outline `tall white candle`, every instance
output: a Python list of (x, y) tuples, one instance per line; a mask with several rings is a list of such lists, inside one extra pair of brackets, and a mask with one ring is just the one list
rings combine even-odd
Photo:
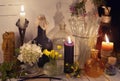
[(25, 18), (24, 5), (21, 5), (20, 18), (20, 24), (21, 28), (25, 29), (24, 28)]

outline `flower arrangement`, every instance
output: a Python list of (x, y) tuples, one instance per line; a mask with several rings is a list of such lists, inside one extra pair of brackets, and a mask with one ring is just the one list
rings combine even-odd
[(79, 63), (77, 62), (73, 63), (75, 64), (69, 65), (71, 64), (66, 64), (67, 67), (71, 67), (68, 69), (72, 71), (70, 74), (66, 74), (67, 79), (68, 78), (71, 77), (75, 77), (80, 78), (81, 72), (81, 68), (80, 70)]
[(46, 48), (43, 52), (43, 55), (44, 53), (47, 57), (48, 55), (49, 60), (55, 60), (62, 57), (62, 56), (63, 55), (58, 52), (54, 50), (48, 51)]
[(29, 43), (25, 43), (24, 45), (23, 43), (23, 47), (22, 45), (19, 50), (21, 51), (19, 51), (20, 53), (18, 56), (18, 60), (22, 62), (27, 63), (31, 65), (37, 62), (38, 60), (43, 54), (41, 50), (41, 47), (36, 45), (36, 44)]
[[(81, 14), (85, 15), (86, 11), (85, 9), (85, 5), (87, 1), (88, 0), (78, 0), (78, 1), (70, 5), (70, 10), (72, 14), (73, 15), (77, 15)], [(106, 5), (106, 0), (92, 0), (93, 4), (97, 7), (102, 5)]]
[[(55, 50), (48, 51), (46, 48), (44, 51), (43, 49), (43, 55), (44, 53), (47, 57), (48, 55), (49, 61), (50, 62), (47, 62), (44, 66), (44, 72), (46, 75), (50, 75), (51, 76), (61, 74), (62, 70), (61, 68), (58, 68), (57, 63), (57, 59), (61, 58), (62, 57), (62, 53), (61, 55), (58, 51)], [(59, 50), (63, 47), (59, 45), (58, 44), (57, 49)], [(59, 67), (60, 67), (60, 66), (59, 65)]]
[(70, 4), (70, 10), (72, 14), (72, 15), (76, 15), (83, 14), (84, 16), (83, 12), (84, 14), (86, 12), (85, 7), (86, 0), (83, 0), (72, 4), (71, 6)]

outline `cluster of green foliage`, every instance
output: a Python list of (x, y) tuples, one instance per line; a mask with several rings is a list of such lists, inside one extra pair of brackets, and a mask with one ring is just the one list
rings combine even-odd
[(17, 61), (13, 61), (11, 62), (5, 62), (0, 65), (0, 70), (1, 74), (0, 79), (1, 77), (2, 81), (6, 81), (7, 79), (14, 78), (18, 78), (21, 74), (20, 69), (21, 69), (18, 62)]

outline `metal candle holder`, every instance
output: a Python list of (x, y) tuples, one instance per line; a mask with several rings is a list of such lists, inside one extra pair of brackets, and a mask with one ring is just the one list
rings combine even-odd
[(24, 41), (24, 40), (26, 29), (28, 26), (29, 22), (26, 18), (23, 26), (20, 24), (20, 19), (18, 19), (17, 23), (16, 21), (16, 26), (17, 26), (19, 31), (20, 37), (21, 47), (23, 45)]

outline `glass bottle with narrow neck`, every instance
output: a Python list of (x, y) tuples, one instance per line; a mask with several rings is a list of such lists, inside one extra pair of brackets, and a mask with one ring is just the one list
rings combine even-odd
[(88, 60), (85, 65), (85, 73), (89, 76), (95, 78), (99, 77), (100, 76), (104, 73), (104, 64), (98, 57), (98, 50), (94, 49), (93, 49), (91, 51), (91, 58), (89, 59)]
[(101, 18), (100, 27), (99, 25), (98, 34), (96, 45), (96, 49), (98, 49), (99, 50), (98, 55), (100, 58), (101, 56), (101, 49), (102, 41), (106, 40), (105, 39), (105, 35), (106, 33), (110, 41), (112, 41), (112, 37), (111, 26), (111, 22), (110, 24), (111, 20), (111, 17), (109, 16), (103, 15)]

